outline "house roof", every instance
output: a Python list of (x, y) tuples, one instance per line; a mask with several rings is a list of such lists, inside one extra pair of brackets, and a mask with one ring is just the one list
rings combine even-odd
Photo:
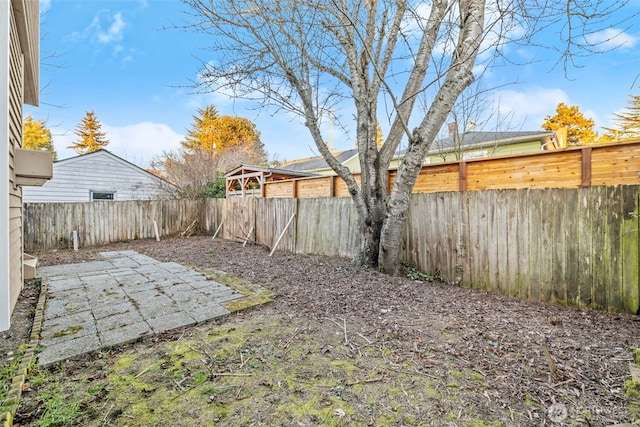
[(60, 160), (55, 161), (53, 165), (63, 165), (72, 164), (76, 162), (85, 160), (94, 157), (106, 156), (111, 158), (111, 159), (120, 163), (141, 173), (146, 174), (155, 179), (161, 181), (165, 183), (174, 186), (171, 183), (156, 175), (116, 155), (105, 149), (101, 149), (88, 153), (82, 154), (72, 157)]
[(9, 2), (14, 14), (18, 36), (23, 55), (24, 65), (24, 82), (23, 86), (25, 103), (35, 106), (39, 105), (40, 44), (40, 13), (39, 2), (26, 0), (13, 0)]
[(540, 139), (551, 137), (555, 133), (551, 132), (529, 131), (495, 132), (481, 132), (471, 131), (458, 135), (457, 139), (453, 136), (451, 136), (434, 141), (430, 151), (451, 149), (462, 146), (469, 148), (493, 145), (501, 145)]
[[(286, 162), (281, 165), (281, 169), (292, 171), (312, 171), (330, 168), (323, 156), (317, 156), (315, 157), (305, 158)], [(341, 163), (343, 164), (358, 154), (358, 149), (355, 148), (350, 150), (334, 153), (334, 157)]]

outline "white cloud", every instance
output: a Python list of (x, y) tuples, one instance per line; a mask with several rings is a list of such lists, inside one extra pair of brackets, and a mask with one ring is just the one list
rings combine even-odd
[(51, 5), (51, 0), (40, 0), (39, 4), (40, 10), (41, 13), (45, 13), (50, 9)]
[[(118, 12), (113, 15), (107, 15), (104, 11), (100, 11), (93, 19), (89, 25), (80, 32), (74, 32), (69, 36), (72, 40), (77, 41), (94, 40), (102, 44), (108, 44), (112, 42), (118, 42), (122, 40), (124, 36), (124, 30), (127, 25), (120, 12)], [(109, 27), (105, 31), (104, 27), (105, 25)]]
[(619, 47), (630, 48), (634, 47), (638, 43), (639, 38), (620, 29), (612, 28), (607, 28), (607, 29), (597, 32), (589, 34), (585, 36), (587, 42), (605, 50), (619, 48)]
[[(122, 40), (123, 36), (123, 31), (126, 26), (124, 21), (120, 12), (113, 15), (111, 24), (106, 31), (103, 31), (98, 20), (97, 26), (98, 30), (98, 38), (99, 42), (104, 43), (109, 43), (113, 41), (118, 41)], [(93, 20), (96, 22), (97, 17)]]
[(539, 130), (546, 116), (555, 112), (558, 104), (562, 102), (569, 103), (569, 98), (566, 92), (561, 89), (554, 88), (532, 87), (522, 91), (512, 90), (502, 90), (495, 93), (494, 100), (494, 107), (498, 113), (501, 119), (506, 121), (505, 125), (513, 130)]
[[(179, 148), (179, 143), (185, 137), (175, 132), (167, 125), (163, 123), (142, 122), (121, 127), (110, 126), (103, 124), (102, 129), (106, 134), (106, 138), (110, 141), (106, 148), (112, 153), (129, 161), (141, 167), (147, 167), (152, 160), (163, 152)], [(76, 138), (72, 129), (62, 135), (54, 136), (54, 144), (60, 160), (77, 155), (74, 151), (66, 147), (72, 145)]]
[(104, 125), (103, 129), (111, 143), (106, 148), (115, 154), (126, 159), (131, 162), (142, 167), (146, 167), (154, 157), (160, 155), (165, 151), (179, 148), (179, 143), (185, 137), (177, 133), (167, 125), (163, 123), (144, 122), (122, 127), (115, 127)]

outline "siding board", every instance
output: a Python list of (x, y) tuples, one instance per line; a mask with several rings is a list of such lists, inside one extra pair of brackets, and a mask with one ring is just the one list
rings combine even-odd
[(165, 194), (162, 189), (162, 185), (168, 185), (153, 175), (105, 150), (87, 154), (55, 162), (53, 168), (53, 178), (40, 187), (25, 187), (24, 192), (24, 201), (29, 202), (86, 202), (91, 201), (91, 192), (115, 192), (115, 200), (145, 200), (162, 198)]

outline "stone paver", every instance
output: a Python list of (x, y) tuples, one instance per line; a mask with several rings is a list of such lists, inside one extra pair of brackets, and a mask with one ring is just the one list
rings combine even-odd
[(100, 253), (105, 260), (39, 268), (38, 272), (47, 285), (47, 301), (41, 335), (41, 345), (45, 348), (38, 356), (39, 363), (45, 366), (103, 348), (124, 344), (151, 335), (221, 317), (230, 312), (220, 304), (243, 296), (239, 293), (194, 270), (173, 262), (162, 262), (130, 250)]

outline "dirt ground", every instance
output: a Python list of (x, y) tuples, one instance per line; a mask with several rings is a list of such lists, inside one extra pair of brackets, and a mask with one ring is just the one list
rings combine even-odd
[[(53, 395), (64, 395), (66, 400), (80, 399), (73, 416), (75, 425), (391, 425), (508, 426), (573, 425), (606, 426), (637, 419), (629, 410), (631, 400), (625, 391), (633, 349), (640, 346), (640, 316), (601, 312), (512, 299), (444, 283), (422, 282), (403, 277), (390, 277), (373, 270), (354, 267), (348, 259), (277, 252), (270, 258), (266, 248), (199, 236), (136, 241), (74, 251), (61, 250), (39, 255), (41, 266), (97, 260), (99, 251), (132, 249), (163, 261), (175, 261), (202, 269), (219, 270), (275, 291), (274, 302), (217, 321), (87, 357), (46, 370), (36, 370), (17, 416), (17, 425), (69, 425), (43, 422)], [(28, 309), (0, 345), (3, 357), (27, 337)], [(26, 292), (22, 304), (35, 300), (32, 290)], [(122, 393), (126, 383), (128, 400), (118, 400)]]

